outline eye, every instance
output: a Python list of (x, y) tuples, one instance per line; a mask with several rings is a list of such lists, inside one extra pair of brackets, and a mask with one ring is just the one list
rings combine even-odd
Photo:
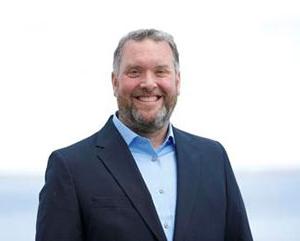
[(130, 68), (127, 72), (127, 75), (131, 78), (136, 78), (140, 76), (141, 71), (135, 68), (131, 69)]
[(170, 72), (166, 69), (157, 69), (155, 72), (155, 74), (159, 77), (166, 77), (169, 73)]

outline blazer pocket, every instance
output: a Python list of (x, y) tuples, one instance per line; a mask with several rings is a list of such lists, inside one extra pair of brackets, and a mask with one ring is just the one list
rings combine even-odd
[(128, 198), (124, 197), (93, 197), (92, 200), (92, 207), (97, 208), (132, 208), (132, 206)]

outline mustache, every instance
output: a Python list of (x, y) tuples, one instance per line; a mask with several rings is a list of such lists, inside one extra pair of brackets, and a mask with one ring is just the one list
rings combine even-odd
[(156, 90), (142, 89), (137, 89), (133, 91), (132, 94), (133, 97), (146, 96), (144, 97), (155, 96), (160, 96), (158, 97), (164, 96), (164, 93), (162, 91), (155, 89)]

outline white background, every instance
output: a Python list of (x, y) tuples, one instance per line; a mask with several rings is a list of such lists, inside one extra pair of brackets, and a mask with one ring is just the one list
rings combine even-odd
[(129, 31), (141, 28), (156, 28), (172, 33), (179, 48), (181, 63), (182, 91), (172, 121), (179, 128), (220, 141), (226, 148), (234, 168), (252, 170), (300, 167), (300, 110), (300, 2), (285, 0), (277, 1), (265, 0), (243, 1), (181, 1), (161, 0), (143, 1), (139, 0), (119, 1), (79, 1), (55, 0), (51, 1), (31, 0), (3, 0), (0, 4), (0, 174), (14, 174), (27, 173), (43, 175), (49, 154), (55, 149), (63, 147), (88, 136), (100, 129), (107, 119), (117, 108), (112, 92), (110, 78), (112, 66), (112, 55), (119, 39)]

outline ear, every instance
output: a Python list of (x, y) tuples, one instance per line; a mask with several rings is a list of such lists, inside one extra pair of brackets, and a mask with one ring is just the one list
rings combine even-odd
[(112, 71), (111, 78), (112, 84), (114, 96), (117, 97), (118, 86), (118, 82), (117, 75), (113, 72)]
[(175, 81), (176, 87), (177, 96), (181, 95), (180, 94), (181, 81), (180, 72), (177, 72), (175, 77)]

